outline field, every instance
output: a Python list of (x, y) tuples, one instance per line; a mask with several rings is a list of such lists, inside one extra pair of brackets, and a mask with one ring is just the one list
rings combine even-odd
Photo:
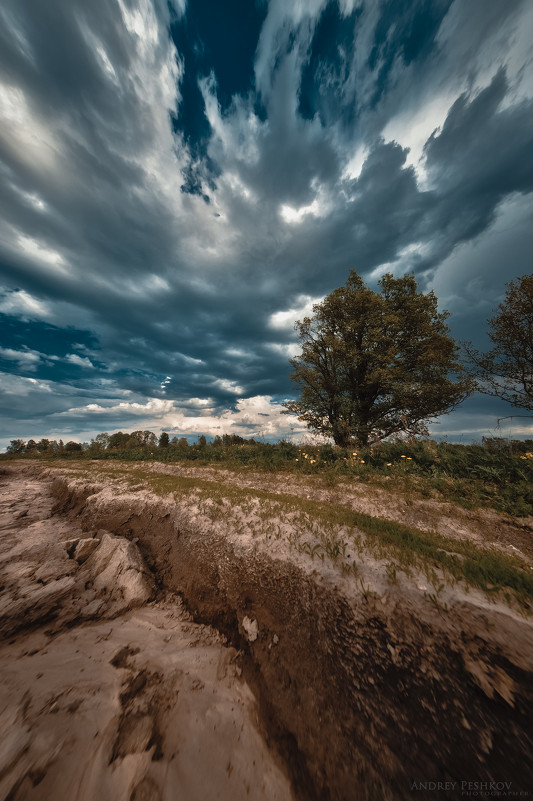
[[(529, 516), (531, 459), (529, 444), (505, 448), (399, 443), (356, 453), (325, 447), (225, 442), (163, 449), (28, 457), (4, 460), (5, 508), (2, 543), (3, 600), (0, 626), (8, 644), (0, 647), (0, 662), (7, 678), (4, 714), (32, 719), (24, 751), (3, 772), (13, 798), (64, 797), (64, 768), (42, 744), (54, 740), (56, 723), (68, 732), (72, 775), (86, 775), (88, 760), (100, 766), (83, 792), (70, 786), (69, 801), (107, 793), (118, 798), (142, 798), (154, 786), (190, 797), (244, 798), (351, 799), (356, 788), (358, 798), (411, 799), (413, 782), (444, 775), (453, 783), (505, 776), (519, 790), (529, 786), (531, 679), (533, 671), (533, 519)], [(103, 679), (87, 696), (86, 679), (73, 678), (71, 666)], [(89, 746), (85, 734), (97, 719), (107, 734)], [(179, 753), (194, 767), (195, 779), (185, 785)], [(212, 776), (201, 769), (206, 750), (216, 755)], [(43, 714), (51, 697), (61, 710), (59, 718)], [(54, 679), (35, 686), (33, 676), (48, 671)], [(246, 740), (232, 740), (234, 727), (247, 731)], [(44, 778), (30, 790), (38, 763)], [(13, 764), (21, 773), (13, 785)], [(178, 734), (186, 730), (197, 745)], [(34, 702), (23, 701), (30, 687)], [(68, 710), (82, 704), (75, 718)]]
[(511, 441), (496, 438), (484, 440), (483, 445), (462, 445), (424, 440), (411, 443), (392, 442), (361, 449), (343, 449), (327, 445), (298, 445), (287, 442), (272, 444), (227, 435), (210, 443), (201, 441), (190, 446), (184, 437), (166, 447), (138, 447), (130, 440), (126, 447), (100, 447), (94, 441), (83, 450), (53, 449), (42, 452), (32, 451), (16, 458), (63, 459), (80, 459), (142, 462), (153, 461), (169, 464), (190, 464), (225, 467), (234, 471), (252, 471), (288, 473), (298, 476), (318, 476), (331, 487), (346, 479), (389, 488), (393, 482), (395, 492), (400, 491), (408, 497), (451, 501), (467, 509), (491, 508), (519, 518), (533, 515), (533, 440)]

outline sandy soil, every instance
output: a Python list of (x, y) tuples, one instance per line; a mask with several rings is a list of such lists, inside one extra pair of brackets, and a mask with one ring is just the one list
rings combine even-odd
[[(508, 553), (518, 553), (533, 561), (533, 517), (516, 519), (491, 509), (466, 510), (455, 504), (433, 500), (408, 498), (394, 492), (394, 486), (387, 490), (366, 484), (351, 483), (341, 483), (332, 488), (325, 486), (321, 477), (299, 476), (292, 474), (273, 474), (249, 471), (241, 472), (191, 465), (173, 465), (151, 462), (142, 465), (147, 471), (194, 477), (230, 484), (237, 487), (263, 489), (276, 493), (292, 495), (345, 506), (359, 512), (400, 522), (420, 529), (437, 530), (443, 535), (472, 540), (481, 546), (497, 547)], [(115, 466), (122, 470), (132, 463), (120, 463)], [(112, 469), (112, 462), (105, 466)]]
[[(20, 464), (4, 477), (1, 558), (2, 581), (0, 669), (7, 678), (0, 706), (9, 736), (0, 755), (0, 797), (16, 799), (289, 798), (330, 801), (462, 798), (461, 781), (510, 782), (514, 791), (527, 795), (533, 783), (531, 718), (533, 711), (533, 625), (521, 612), (458, 585), (446, 588), (434, 605), (421, 576), (415, 573), (390, 584), (381, 561), (366, 556), (356, 577), (343, 574), (335, 564), (310, 558), (290, 546), (291, 518), (282, 519), (284, 537), (253, 536), (254, 505), (223, 507), (216, 520), (192, 496), (159, 498), (114, 476), (83, 478), (67, 469)], [(288, 485), (285, 477), (230, 476), (226, 481), (285, 493), (313, 493), (318, 488), (302, 483)], [(355, 492), (336, 491), (342, 503), (381, 511), (381, 516), (402, 514), (396, 500)], [(413, 789), (414, 783), (449, 782), (442, 790)], [(222, 471), (199, 471), (196, 476), (224, 482)], [(454, 515), (445, 513), (446, 534), (459, 525)], [(495, 524), (489, 538), (506, 547)]]
[(65, 801), (187, 799), (292, 799), (289, 783), (259, 734), (255, 699), (237, 667), (236, 653), (213, 628), (192, 622), (179, 597), (157, 592), (136, 545), (101, 529), (91, 538), (74, 524), (51, 514), (52, 499), (41, 482), (24, 475), (3, 477), (0, 505), (0, 566), (2, 587), (0, 625), (3, 641), (0, 647), (0, 725), (4, 732), (0, 750), (0, 798)]

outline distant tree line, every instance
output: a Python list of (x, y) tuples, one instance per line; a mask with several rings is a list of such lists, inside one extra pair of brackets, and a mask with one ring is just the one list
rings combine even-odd
[[(38, 441), (18, 439), (12, 440), (6, 450), (8, 454), (18, 456), (55, 456), (84, 455), (90, 458), (99, 458), (103, 456), (123, 455), (136, 457), (143, 454), (148, 456), (156, 453), (182, 451), (191, 448), (200, 451), (208, 446), (207, 438), (203, 435), (199, 436), (196, 442), (190, 445), (186, 437), (170, 437), (167, 432), (162, 432), (159, 437), (149, 430), (138, 430), (130, 433), (119, 431), (112, 434), (105, 432), (99, 434), (89, 442), (80, 443), (72, 441), (42, 439)], [(253, 439), (246, 439), (234, 434), (228, 434), (221, 436), (216, 436), (210, 444), (212, 448), (222, 448), (249, 443), (255, 444)]]
[[(83, 451), (83, 445), (74, 441), (69, 441), (65, 443), (61, 440), (51, 440), (44, 438), (38, 441), (30, 438), (27, 442), (22, 439), (17, 439), (11, 440), (10, 445), (7, 447), (6, 452), (13, 455), (37, 455), (41, 454), (56, 455), (67, 453), (74, 453)], [(84, 443), (85, 447), (88, 444)]]

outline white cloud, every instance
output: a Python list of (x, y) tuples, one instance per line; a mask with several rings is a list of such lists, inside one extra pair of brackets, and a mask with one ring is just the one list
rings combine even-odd
[(18, 245), (26, 255), (37, 261), (53, 267), (58, 271), (62, 273), (66, 273), (70, 272), (63, 256), (57, 251), (50, 248), (45, 244), (31, 237), (20, 234), (18, 238)]
[(24, 199), (26, 201), (31, 204), (32, 207), (41, 211), (47, 209), (47, 205), (39, 195), (35, 193), (26, 192), (18, 187), (14, 186), (14, 188)]
[(27, 396), (36, 392), (49, 394), (53, 392), (53, 385), (51, 382), (39, 380), (33, 378), (17, 376), (12, 374), (0, 373), (0, 389), (4, 395), (11, 395), (19, 398)]
[(316, 199), (310, 204), (296, 209), (288, 205), (282, 205), (280, 208), (281, 215), (285, 221), (291, 224), (303, 222), (304, 217), (309, 215), (317, 217), (324, 216), (324, 210), (317, 199)]
[(237, 401), (235, 410), (229, 410), (218, 415), (206, 413), (200, 416), (191, 416), (185, 412), (177, 410), (175, 415), (171, 415), (165, 423), (171, 431), (192, 434), (203, 433), (213, 436), (233, 433), (246, 437), (262, 437), (272, 440), (283, 438), (300, 438), (307, 432), (307, 428), (300, 423), (295, 416), (282, 414), (282, 407), (278, 404), (273, 402), (271, 396), (256, 396)]
[(306, 295), (300, 295), (296, 300), (297, 305), (287, 310), (275, 312), (270, 316), (269, 323), (270, 328), (282, 330), (293, 330), (296, 321), (301, 320), (307, 316), (312, 316), (313, 310), (313, 305), (320, 303), (324, 299), (320, 297), (313, 297)]
[(348, 160), (344, 168), (341, 178), (346, 179), (356, 180), (360, 175), (368, 154), (368, 148), (363, 145), (359, 145), (356, 149), (352, 156)]
[(0, 357), (6, 360), (15, 361), (21, 369), (25, 369), (35, 371), (40, 361), (40, 354), (29, 350), (19, 351), (9, 348), (0, 347)]
[(292, 358), (299, 354), (301, 349), (297, 343), (282, 344), (278, 343), (269, 343), (268, 347), (287, 358)]
[(66, 361), (77, 366), (94, 369), (94, 366), (88, 357), (81, 357), (76, 354), (69, 354), (65, 357), (65, 361)]
[(34, 297), (24, 290), (0, 290), (0, 313), (8, 315), (19, 316), (22, 320), (38, 318), (49, 318), (52, 314), (49, 305), (41, 300)]
[(0, 84), (0, 119), (2, 123), (0, 130), (0, 142), (3, 138), (6, 147), (10, 152), (16, 155), (17, 159), (40, 171), (47, 171), (57, 165), (56, 152), (57, 143), (53, 132), (36, 115), (22, 89), (4, 84)]
[(84, 406), (73, 407), (57, 414), (57, 416), (77, 416), (87, 414), (101, 413), (110, 416), (118, 414), (126, 418), (129, 416), (148, 416), (157, 419), (170, 412), (174, 409), (174, 402), (170, 400), (164, 400), (157, 398), (151, 398), (144, 402), (130, 402), (122, 401), (117, 404), (111, 405), (103, 405), (100, 403), (91, 403)]
[(416, 172), (422, 188), (427, 188), (427, 176), (424, 165), (423, 149), (426, 142), (433, 132), (441, 128), (456, 97), (451, 91), (443, 91), (441, 94), (432, 98), (422, 105), (418, 103), (416, 107), (408, 107), (403, 109), (390, 120), (383, 130), (382, 135), (386, 141), (395, 141), (409, 150), (406, 160), (406, 166), (412, 166)]
[[(70, 408), (50, 416), (51, 421), (55, 418), (76, 421), (76, 427), (82, 437), (94, 436), (99, 430), (110, 429), (109, 421), (121, 420), (120, 429), (126, 431), (141, 428), (150, 430), (162, 428), (172, 433), (195, 435), (204, 434), (212, 436), (233, 433), (246, 437), (263, 437), (273, 440), (285, 437), (298, 439), (307, 433), (307, 428), (299, 422), (295, 416), (282, 414), (282, 407), (269, 396), (256, 396), (237, 400), (235, 408), (216, 413), (210, 398), (192, 398), (183, 405), (177, 401), (149, 398), (141, 402), (121, 402), (110, 405), (100, 402), (94, 402)], [(135, 417), (135, 422), (128, 425), (130, 419)], [(99, 428), (95, 428), (97, 418)]]
[(245, 390), (234, 381), (226, 379), (215, 379), (212, 383), (224, 391), (232, 393), (238, 395), (242, 394)]

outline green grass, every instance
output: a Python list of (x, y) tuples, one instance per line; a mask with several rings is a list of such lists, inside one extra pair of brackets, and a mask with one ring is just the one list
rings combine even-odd
[(516, 556), (507, 555), (496, 549), (482, 548), (469, 541), (443, 536), (434, 531), (417, 529), (386, 519), (354, 511), (346, 506), (260, 489), (244, 488), (202, 478), (171, 475), (146, 471), (139, 467), (105, 466), (101, 464), (79, 467), (75, 470), (80, 476), (107, 480), (109, 475), (124, 482), (125, 489), (132, 492), (144, 485), (159, 496), (171, 495), (178, 501), (194, 504), (213, 523), (224, 520), (238, 533), (248, 533), (267, 542), (285, 538), (293, 548), (313, 559), (328, 560), (339, 567), (343, 575), (358, 576), (365, 554), (386, 562), (387, 577), (392, 584), (397, 580), (397, 570), (409, 575), (414, 569), (423, 572), (435, 590), (435, 598), (447, 583), (463, 582), (466, 588), (476, 587), (491, 597), (499, 596), (509, 601), (514, 599), (525, 613), (529, 613), (533, 599), (533, 572), (528, 564)]
[(329, 446), (300, 446), (285, 441), (273, 444), (242, 440), (238, 437), (227, 437), (207, 445), (175, 445), (165, 448), (134, 448), (106, 450), (90, 447), (82, 453), (31, 453), (21, 457), (48, 459), (62, 458), (136, 462), (157, 461), (226, 468), (236, 471), (259, 471), (315, 477), (331, 488), (345, 481), (365, 482), (416, 497), (455, 503), (467, 509), (490, 508), (518, 517), (533, 515), (533, 441), (513, 442), (490, 440), (483, 445), (461, 445), (423, 440), (409, 444), (402, 442), (381, 443), (373, 448), (355, 449), (342, 449)]

